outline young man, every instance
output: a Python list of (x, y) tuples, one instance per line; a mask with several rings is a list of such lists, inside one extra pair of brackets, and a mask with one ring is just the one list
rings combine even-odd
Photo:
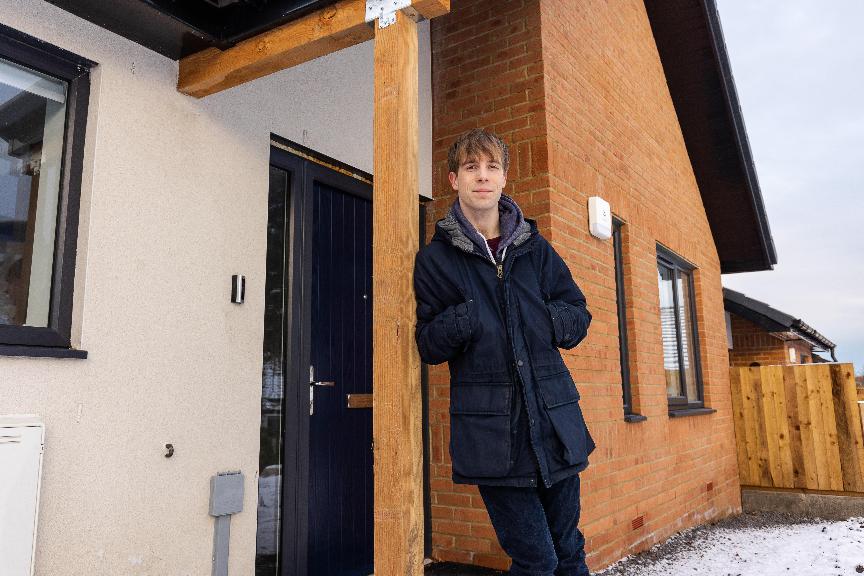
[(450, 422), (451, 430), (450, 450), (454, 483), (477, 484), (502, 548), (512, 559), (511, 576), (587, 576), (583, 536), (577, 527), (580, 510), (579, 473), (585, 468), (594, 445), (578, 404), (579, 394), (557, 348), (573, 349), (585, 336), (591, 319), (584, 297), (563, 261), (511, 198), (503, 195), (509, 162), (508, 147), (496, 136), (483, 130), (473, 130), (460, 137), (449, 150), (449, 182), (459, 195), (446, 217), (437, 222), (433, 241), (417, 254), (414, 277), (417, 305), (416, 339), (422, 360), (430, 365), (448, 361), (451, 378)]

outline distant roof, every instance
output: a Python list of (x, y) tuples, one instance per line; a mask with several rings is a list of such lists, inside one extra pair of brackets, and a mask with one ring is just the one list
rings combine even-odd
[(739, 292), (723, 287), (724, 309), (758, 325), (770, 333), (781, 335), (787, 333), (791, 333), (823, 351), (830, 353), (835, 362), (837, 361), (834, 352), (836, 345), (816, 330), (801, 320), (776, 309), (765, 303), (751, 298)]
[(645, 0), (645, 5), (670, 92), (719, 256), (722, 273), (769, 270), (778, 262), (737, 94), (715, 0)]

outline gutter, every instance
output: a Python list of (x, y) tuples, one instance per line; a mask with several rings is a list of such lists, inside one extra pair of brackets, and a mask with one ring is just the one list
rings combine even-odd
[(836, 344), (829, 340), (816, 330), (808, 325), (800, 319), (795, 319), (791, 327), (793, 331), (799, 335), (805, 340), (824, 349), (829, 352), (833, 361), (838, 362), (835, 353)]

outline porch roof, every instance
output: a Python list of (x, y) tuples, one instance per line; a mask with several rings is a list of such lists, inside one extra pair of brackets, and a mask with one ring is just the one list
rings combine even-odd
[(174, 60), (214, 47), (225, 50), (243, 40), (296, 19), (328, 5), (335, 4), (337, 0), (181, 0), (110, 0), (47, 0), (48, 2)]
[[(722, 273), (769, 270), (778, 262), (724, 42), (715, 0), (645, 0), (645, 6), (720, 260)], [(125, 0), (46, 0), (53, 4), (173, 59), (179, 59), (211, 48), (226, 49), (244, 40), (332, 4), (337, 0)]]
[(765, 303), (746, 296), (742, 293), (723, 287), (724, 309), (752, 322), (770, 333), (778, 335), (785, 340), (784, 335), (788, 334), (806, 341), (818, 349), (830, 353), (835, 362), (834, 354), (835, 344), (819, 332), (800, 319), (778, 310)]

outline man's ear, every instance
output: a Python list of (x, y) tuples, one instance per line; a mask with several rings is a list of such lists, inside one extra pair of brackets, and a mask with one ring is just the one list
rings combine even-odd
[(507, 172), (504, 172), (503, 176), (502, 189), (505, 187), (506, 187), (507, 179)]
[(448, 177), (450, 183), (453, 190), (458, 191), (457, 178), (457, 174), (453, 172), (449, 172)]

